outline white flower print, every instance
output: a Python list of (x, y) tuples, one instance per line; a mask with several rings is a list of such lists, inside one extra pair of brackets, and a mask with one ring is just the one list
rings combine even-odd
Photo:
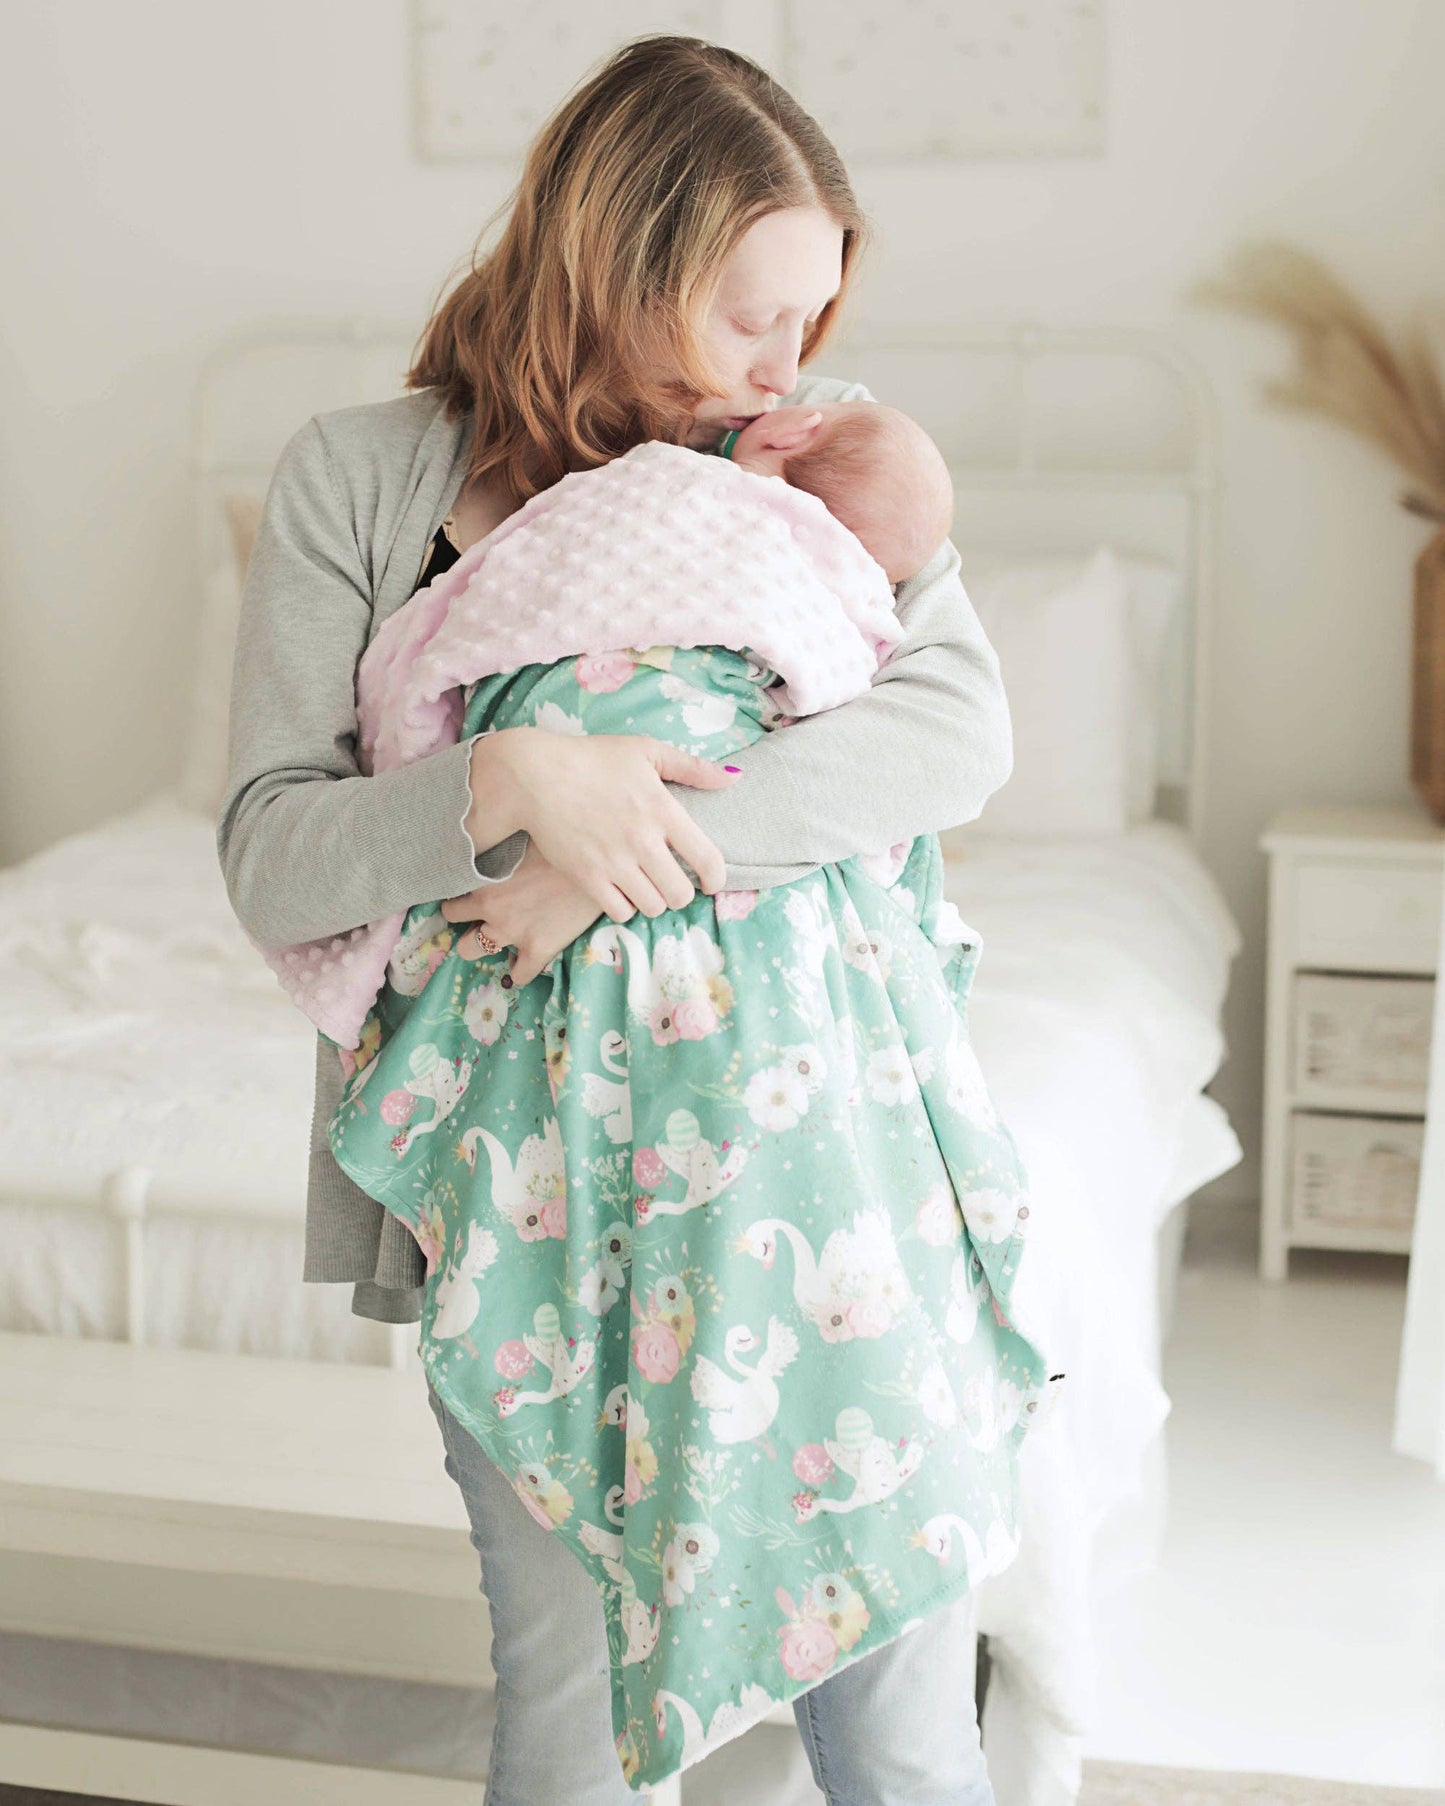
[(620, 1263), (600, 1261), (586, 1271), (578, 1284), (578, 1297), (583, 1306), (595, 1316), (603, 1316), (619, 1298), (623, 1272)]
[(957, 1421), (958, 1411), (956, 1399), (943, 1366), (936, 1362), (924, 1374), (918, 1385), (917, 1398), (920, 1408), (929, 1421), (942, 1427), (948, 1427)]
[(969, 1230), (977, 1239), (987, 1242), (999, 1242), (1007, 1239), (1014, 1229), (1018, 1205), (1025, 1200), (995, 1189), (983, 1188), (964, 1193), (962, 1201), (963, 1214)]
[(962, 1032), (956, 1032), (950, 1038), (945, 1051), (945, 1064), (947, 1075), (947, 1100), (949, 1107), (963, 1115), (975, 1126), (993, 1129), (997, 1119), (976, 1055)]
[(870, 1096), (876, 1101), (887, 1106), (909, 1104), (918, 1094), (918, 1085), (906, 1048), (899, 1042), (879, 1050), (870, 1056), (867, 1072), (867, 1083)]
[(811, 1043), (803, 1043), (789, 1046), (782, 1049), (779, 1063), (792, 1069), (801, 1080), (810, 1096), (816, 1096), (822, 1088), (827, 1069), (823, 1055), (817, 1046)]
[(780, 1133), (793, 1128), (808, 1110), (810, 1098), (804, 1081), (792, 1067), (778, 1064), (760, 1070), (749, 1082), (744, 1093), (744, 1102), (753, 1121), (765, 1129)]
[(678, 1605), (695, 1589), (696, 1573), (691, 1563), (683, 1558), (674, 1539), (665, 1546), (662, 1557), (663, 1594), (665, 1603), (670, 1606)]
[(497, 982), (487, 982), (474, 988), (466, 999), (463, 1014), (468, 1031), (480, 1043), (491, 1046), (497, 1040), (505, 1023), (509, 1009), (508, 995)]

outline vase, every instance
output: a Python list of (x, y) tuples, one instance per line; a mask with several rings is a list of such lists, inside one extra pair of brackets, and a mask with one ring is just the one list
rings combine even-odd
[(1411, 781), (1434, 820), (1445, 824), (1445, 526), (1422, 549), (1415, 566), (1411, 750)]

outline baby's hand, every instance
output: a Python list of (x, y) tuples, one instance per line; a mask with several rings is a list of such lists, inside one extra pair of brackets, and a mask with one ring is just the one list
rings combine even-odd
[(796, 452), (810, 438), (825, 416), (821, 409), (795, 405), (780, 408), (759, 416), (740, 433), (733, 446), (732, 461), (736, 463), (752, 456)]

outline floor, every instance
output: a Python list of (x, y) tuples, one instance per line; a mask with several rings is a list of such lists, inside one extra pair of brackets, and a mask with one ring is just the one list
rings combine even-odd
[[(1085, 1757), (1175, 1767), (1293, 1774), (1399, 1786), (1445, 1788), (1445, 1487), (1389, 1446), (1406, 1274), (1403, 1258), (1295, 1251), (1288, 1284), (1268, 1287), (1257, 1279), (1253, 1212), (1194, 1206), (1163, 1375), (1173, 1408), (1165, 1427), (1170, 1475), (1168, 1530), (1160, 1569), (1124, 1583), (1098, 1607), (1098, 1720)], [(244, 1688), (226, 1663), (208, 1690), (193, 1659), (114, 1651), (130, 1685), (98, 1683), (97, 1697), (119, 1713), (144, 1667), (152, 1699), (191, 1698), (202, 1715), (189, 1734), (256, 1748), (257, 1714), (288, 1720), (296, 1752), (345, 1749), (353, 1760), (408, 1761), (408, 1750), (371, 1750), (370, 1688), (394, 1683), (299, 1684), (290, 1670), (252, 1670)], [(702, 1764), (686, 1794), (690, 1806), (728, 1806), (746, 1795), (776, 1806), (820, 1806), (800, 1741), (791, 1727), (761, 1726)], [(419, 1687), (409, 1726), (428, 1749), (454, 1743), (459, 1773), (484, 1757), (492, 1726), (490, 1697)], [(0, 1637), (0, 1691), (43, 1687), (47, 1665), (67, 1671), (72, 1649)], [(59, 1806), (59, 1797), (0, 1788), (0, 1806)]]
[(1176, 1766), (1275, 1771), (1417, 1787), (1445, 1787), (1445, 1492), (1423, 1464), (1389, 1450), (1407, 1271), (1404, 1257), (1296, 1249), (1285, 1286), (1258, 1280), (1253, 1212), (1194, 1206), (1163, 1378), (1174, 1407), (1165, 1427), (1170, 1473), (1170, 1507), (1163, 1563), (1104, 1602), (1097, 1628), (1102, 1662), (1097, 1726), (1087, 1756)]

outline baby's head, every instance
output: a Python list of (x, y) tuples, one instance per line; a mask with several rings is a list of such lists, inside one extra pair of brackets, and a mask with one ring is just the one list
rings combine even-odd
[(777, 476), (817, 496), (842, 524), (849, 527), (895, 586), (923, 568), (947, 538), (952, 524), (954, 497), (948, 468), (936, 445), (917, 422), (899, 410), (870, 400), (784, 407), (758, 417), (739, 433), (731, 448), (731, 461), (758, 474)]

